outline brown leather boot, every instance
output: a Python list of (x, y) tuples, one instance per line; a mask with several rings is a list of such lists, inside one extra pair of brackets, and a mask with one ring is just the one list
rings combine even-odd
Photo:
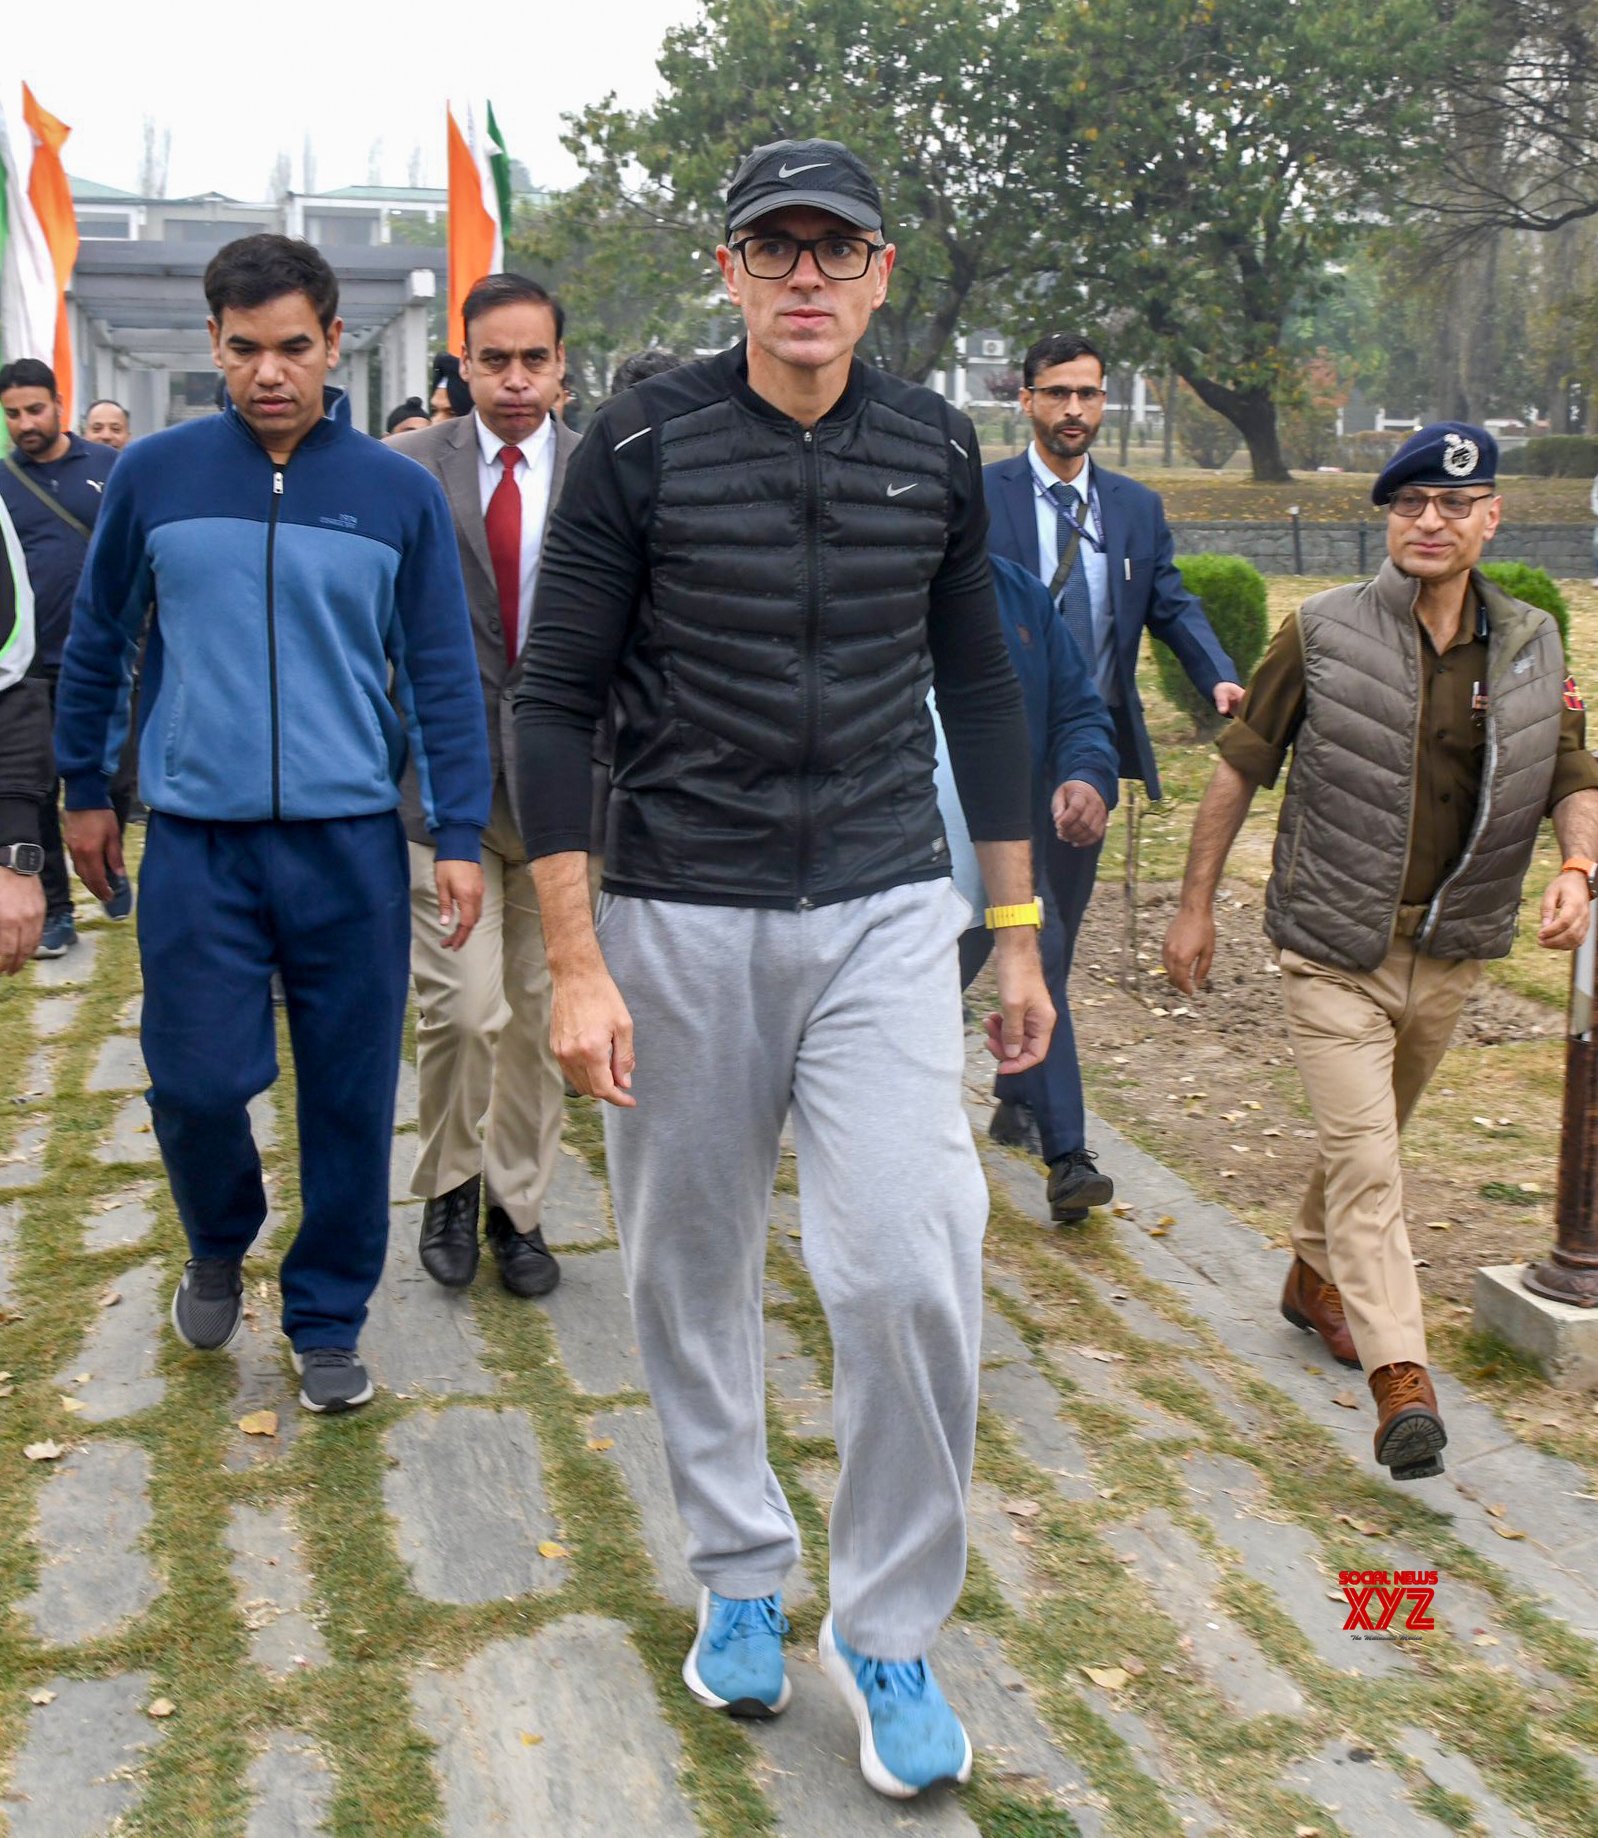
[(1435, 1392), (1425, 1366), (1412, 1362), (1398, 1362), (1381, 1367), (1369, 1375), (1369, 1384), (1376, 1404), (1379, 1420), (1374, 1442), (1375, 1459), (1390, 1469), (1393, 1480), (1409, 1480), (1442, 1475), (1441, 1450), (1446, 1446), (1447, 1434), (1439, 1413)]
[(1323, 1279), (1303, 1260), (1294, 1256), (1281, 1299), (1281, 1313), (1293, 1326), (1318, 1333), (1336, 1359), (1345, 1366), (1358, 1367), (1360, 1363), (1345, 1316), (1339, 1292), (1335, 1285)]

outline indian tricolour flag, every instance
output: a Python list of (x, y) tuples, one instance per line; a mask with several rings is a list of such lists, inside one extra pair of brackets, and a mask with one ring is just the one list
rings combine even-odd
[(509, 159), (490, 104), (485, 106), (480, 132), (473, 111), (468, 108), (464, 132), (451, 108), (447, 110), (448, 138), (448, 308), (447, 343), (451, 349), (460, 349), (465, 335), (460, 305), (472, 286), (486, 275), (502, 271), (504, 264), (504, 236), (511, 219), (511, 187)]
[(41, 106), (27, 85), (21, 86), (21, 127), (14, 126), (0, 103), (0, 358), (36, 357), (52, 365), (69, 421), (73, 404), (73, 354), (66, 294), (78, 250), (78, 229), (61, 151), (71, 130)]

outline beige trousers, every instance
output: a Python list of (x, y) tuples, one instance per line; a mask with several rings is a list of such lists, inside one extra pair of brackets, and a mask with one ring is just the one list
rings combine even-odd
[(1400, 938), (1373, 972), (1336, 970), (1284, 949), (1279, 962), (1286, 1020), (1317, 1133), (1319, 1158), (1291, 1234), (1296, 1254), (1338, 1289), (1365, 1373), (1399, 1361), (1427, 1362), (1420, 1292), (1404, 1217), (1399, 1134), (1447, 1048), (1464, 1000), (1481, 972), (1477, 961), (1436, 959), (1416, 953), (1411, 940)]
[(503, 784), (496, 786), (490, 824), (483, 834), (484, 905), (480, 921), (462, 951), (447, 951), (441, 946), (432, 848), (411, 844), (412, 908), (412, 971), (417, 994), (418, 1150), (410, 1190), (425, 1199), (439, 1196), (482, 1173), (490, 1201), (502, 1207), (519, 1233), (534, 1230), (559, 1150), (564, 1083), (550, 1044), (551, 983), (534, 885)]

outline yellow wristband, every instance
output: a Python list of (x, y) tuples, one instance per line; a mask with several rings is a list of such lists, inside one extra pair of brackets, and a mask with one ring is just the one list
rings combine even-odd
[(983, 923), (991, 930), (1025, 926), (1041, 930), (1043, 923), (1042, 901), (1036, 897), (1031, 902), (987, 907)]

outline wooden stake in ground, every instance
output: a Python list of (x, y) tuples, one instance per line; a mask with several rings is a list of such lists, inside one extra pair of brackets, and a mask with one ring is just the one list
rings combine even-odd
[(1595, 985), (1598, 981), (1598, 926), (1589, 925), (1587, 936), (1573, 957), (1567, 1045), (1566, 1076), (1556, 1203), (1556, 1243), (1549, 1260), (1525, 1268), (1521, 1281), (1535, 1295), (1586, 1308), (1598, 1307), (1598, 1040), (1595, 1035)]

